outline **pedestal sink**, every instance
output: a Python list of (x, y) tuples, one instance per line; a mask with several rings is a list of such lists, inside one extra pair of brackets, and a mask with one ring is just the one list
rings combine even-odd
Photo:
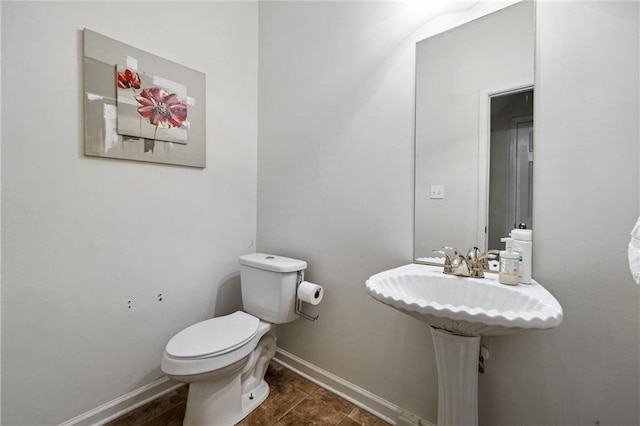
[(558, 302), (547, 290), (534, 280), (530, 285), (507, 286), (499, 283), (496, 274), (488, 274), (482, 279), (444, 275), (441, 267), (418, 264), (410, 264), (373, 275), (365, 282), (368, 295), (381, 302), (425, 322), (430, 325), (436, 356), (439, 386), (438, 426), (477, 425), (477, 394), (478, 362), (481, 336), (504, 335), (535, 329), (546, 329), (558, 326), (563, 320), (563, 310)]

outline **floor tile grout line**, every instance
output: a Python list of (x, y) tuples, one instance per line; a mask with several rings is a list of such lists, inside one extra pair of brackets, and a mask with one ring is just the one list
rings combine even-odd
[(276, 418), (276, 423), (280, 421), (281, 420), (296, 407), (302, 403), (304, 401), (311, 396), (311, 394), (307, 394), (307, 396), (306, 396), (298, 402), (292, 406), (283, 414), (279, 417)]

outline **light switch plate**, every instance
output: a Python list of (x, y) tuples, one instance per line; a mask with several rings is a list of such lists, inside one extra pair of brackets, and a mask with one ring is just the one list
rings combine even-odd
[(431, 188), (431, 193), (430, 198), (433, 199), (444, 199), (445, 197), (445, 189), (444, 185), (432, 185)]

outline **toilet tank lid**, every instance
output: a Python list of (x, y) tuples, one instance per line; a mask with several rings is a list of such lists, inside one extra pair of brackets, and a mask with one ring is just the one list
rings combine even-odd
[(261, 253), (252, 253), (240, 256), (239, 260), (240, 264), (264, 270), (283, 273), (299, 271), (306, 269), (307, 265), (305, 261), (279, 256)]

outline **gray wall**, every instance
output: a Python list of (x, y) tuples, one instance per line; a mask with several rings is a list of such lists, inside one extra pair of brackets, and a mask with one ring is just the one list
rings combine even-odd
[(429, 417), (436, 418), (437, 386), (430, 336), (424, 325), (371, 299), (365, 292), (364, 282), (372, 273), (411, 262), (413, 234), (413, 89), (414, 47), (413, 30), (398, 4), (363, 2), (264, 2), (260, 7), (258, 194), (258, 250), (302, 258), (309, 263), (306, 279), (325, 286), (324, 302), (308, 311), (321, 316), (314, 324), (303, 320), (279, 328), (279, 346), (303, 359), (379, 395)]
[[(308, 278), (326, 286), (325, 301), (313, 311), (321, 316), (315, 324), (301, 321), (279, 328), (280, 347), (435, 423), (437, 388), (432, 346), (425, 325), (370, 300), (364, 290), (364, 282), (370, 274), (409, 262), (412, 255), (412, 147), (411, 132), (414, 28), (393, 26), (394, 6), (382, 3), (267, 3), (261, 4), (260, 23), (258, 249), (303, 258), (309, 262)], [(480, 420), (483, 425), (594, 424), (637, 425), (639, 396), (638, 287), (632, 282), (626, 262), (626, 245), (638, 211), (638, 4), (600, 2), (568, 3), (538, 3), (537, 27), (535, 217), (536, 224), (534, 275), (558, 298), (565, 308), (565, 323), (556, 330), (484, 339), (491, 351), (486, 374), (480, 377)]]
[[(238, 285), (238, 255), (254, 250), (256, 206), (257, 109), (257, 3), (185, 3), (39, 2), (2, 2), (2, 425), (58, 424), (163, 377), (159, 367), (165, 344), (180, 329), (222, 310), (228, 309), (234, 297), (216, 298), (219, 287)], [(207, 169), (200, 169), (84, 157), (82, 117), (82, 32), (85, 27), (207, 74)]]
[(589, 424), (636, 425), (640, 423), (638, 400), (639, 387), (638, 288), (631, 279), (626, 258), (630, 230), (638, 216), (639, 76), (639, 4), (635, 2), (539, 2), (537, 6), (535, 131), (536, 147), (534, 166), (534, 276), (556, 296), (564, 307), (564, 324), (552, 331), (485, 341), (495, 355), (489, 373), (480, 379), (480, 415), (486, 425), (533, 424)]

